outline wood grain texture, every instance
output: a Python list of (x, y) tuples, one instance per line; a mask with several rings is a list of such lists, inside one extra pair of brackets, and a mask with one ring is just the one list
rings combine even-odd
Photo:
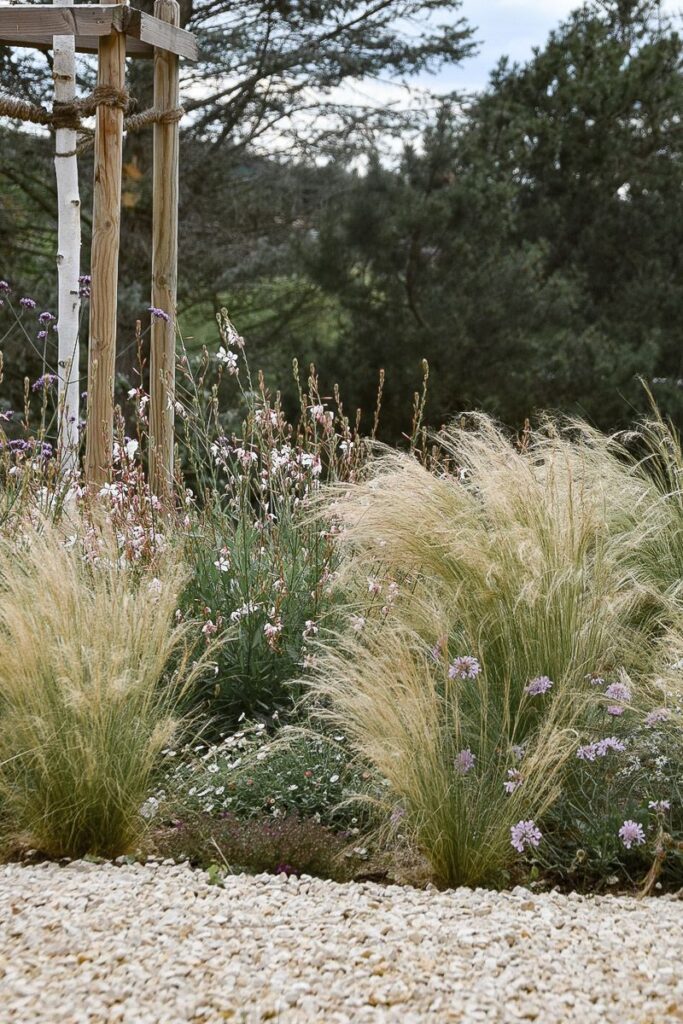
[(155, 47), (161, 47), (193, 61), (198, 60), (198, 49), (196, 40), (192, 33), (123, 4), (80, 5), (70, 8), (41, 4), (0, 7), (0, 43), (43, 49), (51, 49), (53, 35), (75, 35), (77, 52), (96, 52), (96, 41), (99, 37), (108, 36), (114, 28), (127, 36), (126, 49), (129, 56), (153, 57)]
[[(123, 109), (100, 104), (96, 113), (91, 271), (90, 327), (89, 348), (86, 461), (85, 465), (86, 481), (99, 484), (109, 479), (112, 465), (114, 373), (116, 346), (117, 301), (123, 134)], [(114, 32), (100, 41), (99, 56), (98, 85), (123, 90), (125, 85), (125, 41), (122, 33)]]
[[(169, 316), (169, 322), (153, 318), (151, 330), (150, 378), (150, 484), (152, 491), (168, 501), (172, 492), (174, 436), (176, 299), (177, 295), (179, 135), (179, 121), (155, 124), (153, 130), (153, 221), (152, 280), (152, 306), (164, 310)], [(154, 108), (164, 111), (179, 107), (179, 77), (178, 56), (164, 49), (156, 49), (154, 68)], [(179, 21), (179, 4), (174, 0), (155, 0), (155, 16), (174, 25)]]

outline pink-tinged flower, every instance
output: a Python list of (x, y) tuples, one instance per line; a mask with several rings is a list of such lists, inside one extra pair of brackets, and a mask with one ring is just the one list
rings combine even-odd
[(549, 689), (555, 684), (546, 676), (539, 676), (530, 681), (524, 690), (525, 693), (531, 696), (541, 695), (549, 691)]
[(273, 650), (276, 647), (278, 638), (283, 629), (283, 624), (279, 617), (274, 620), (275, 621), (265, 623), (263, 630), (268, 644)]
[(350, 620), (354, 631), (358, 632), (362, 631), (366, 623), (365, 617), (358, 615), (351, 615)]
[(477, 678), (481, 670), (481, 666), (477, 659), (468, 655), (455, 658), (453, 662), (449, 665), (448, 676), (451, 679), (455, 679), (464, 680)]
[(664, 814), (670, 810), (670, 801), (666, 800), (658, 800), (648, 802), (648, 808), (656, 814)]
[(542, 838), (542, 834), (536, 826), (534, 821), (530, 819), (520, 821), (511, 827), (510, 831), (511, 837), (511, 844), (518, 852), (522, 853), (527, 846), (538, 847)]
[(214, 561), (214, 565), (220, 573), (224, 573), (229, 571), (231, 567), (227, 549), (223, 548), (220, 553), (218, 559)]
[(524, 778), (521, 772), (517, 769), (508, 769), (507, 772), (508, 779), (502, 784), (506, 792), (511, 795), (522, 785)]
[(29, 297), (23, 297), (19, 299), (19, 303), (23, 308), (28, 309), (34, 309), (36, 306), (36, 301)]
[(669, 719), (670, 715), (669, 709), (662, 707), (649, 712), (645, 719), (645, 725), (651, 728), (661, 723), (665, 722)]
[(377, 578), (373, 577), (368, 577), (367, 581), (368, 585), (368, 590), (369, 594), (375, 596), (381, 593), (382, 588), (382, 584)]
[(447, 637), (440, 637), (430, 651), (430, 657), (434, 662), (438, 663), (441, 659), (447, 643)]
[(218, 629), (217, 625), (211, 620), (208, 620), (202, 628), (202, 632), (208, 641), (210, 637), (216, 633)]
[(625, 708), (621, 705), (609, 705), (606, 709), (606, 713), (614, 717), (617, 717), (623, 715)]
[(456, 770), (461, 774), (467, 774), (475, 766), (476, 758), (469, 748), (460, 751), (456, 756), (454, 762)]
[(318, 626), (315, 624), (314, 620), (305, 620), (305, 628), (302, 634), (303, 638), (306, 639), (311, 637), (317, 634), (319, 630)]
[(218, 362), (225, 366), (228, 372), (233, 375), (237, 373), (238, 367), (238, 356), (230, 350), (220, 346), (216, 356)]
[(585, 677), (589, 683), (594, 686), (600, 686), (604, 685), (605, 681), (603, 677), (597, 673), (590, 673)]
[(525, 754), (525, 749), (524, 745), (520, 744), (513, 744), (510, 749), (515, 759), (518, 761), (522, 760)]
[(645, 842), (645, 835), (642, 825), (630, 819), (625, 821), (619, 829), (618, 834), (621, 839), (623, 844), (626, 849), (630, 849), (634, 845), (643, 845)]

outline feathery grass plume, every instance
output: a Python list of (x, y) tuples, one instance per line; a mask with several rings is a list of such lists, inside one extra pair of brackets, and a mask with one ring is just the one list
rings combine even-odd
[(0, 805), (13, 842), (26, 843), (51, 855), (117, 855), (131, 848), (141, 835), (142, 821), (139, 811), (154, 782), (160, 751), (170, 743), (179, 725), (176, 709), (183, 690), (198, 665), (191, 666), (190, 623), (175, 624), (177, 598), (186, 573), (170, 552), (151, 569), (131, 565), (117, 556), (115, 542), (102, 537), (98, 556), (86, 557), (81, 543), (65, 542), (58, 529), (45, 522), (39, 531), (29, 527), (17, 540), (0, 539)]
[[(638, 596), (612, 542), (614, 533), (626, 528), (623, 493), (642, 493), (642, 486), (608, 448), (547, 425), (529, 434), (521, 448), (511, 443), (487, 417), (477, 416), (471, 429), (451, 428), (439, 440), (460, 471), (456, 474), (431, 475), (409, 456), (386, 452), (368, 481), (335, 493), (329, 503), (341, 530), (341, 581), (356, 613), (349, 634), (323, 641), (310, 689), (324, 716), (352, 737), (356, 747), (389, 780), (394, 801), (402, 803), (408, 824), (442, 882), (468, 884), (494, 880), (511, 859), (510, 828), (516, 821), (539, 818), (558, 795), (576, 736), (605, 711), (586, 678), (592, 672), (616, 674), (622, 666), (636, 678), (652, 668), (646, 637), (633, 626)], [(367, 601), (367, 578), (382, 581), (383, 592)], [(389, 587), (398, 583), (399, 598), (386, 602)]]

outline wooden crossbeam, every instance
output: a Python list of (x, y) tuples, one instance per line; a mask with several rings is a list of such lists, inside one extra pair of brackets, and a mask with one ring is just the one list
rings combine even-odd
[(45, 4), (0, 6), (0, 44), (48, 50), (52, 48), (54, 35), (74, 35), (77, 52), (97, 52), (100, 38), (117, 31), (126, 36), (126, 56), (154, 58), (155, 47), (196, 62), (199, 56), (196, 39), (192, 33), (124, 4), (79, 5), (71, 7), (61, 7)]

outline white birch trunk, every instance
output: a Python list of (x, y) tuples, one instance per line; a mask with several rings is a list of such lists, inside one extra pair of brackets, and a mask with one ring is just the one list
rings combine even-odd
[[(79, 426), (79, 317), (80, 311), (79, 280), (81, 236), (80, 203), (76, 149), (77, 133), (73, 129), (58, 128), (56, 132), (55, 163), (57, 188), (58, 228), (57, 266), (58, 270), (58, 348), (59, 446), (63, 469), (68, 473), (78, 468)], [(76, 94), (75, 67), (75, 41), (73, 36), (54, 36), (53, 40), (54, 50), (54, 95), (57, 102), (73, 102)], [(57, 5), (70, 6), (74, 0), (53, 0)]]

